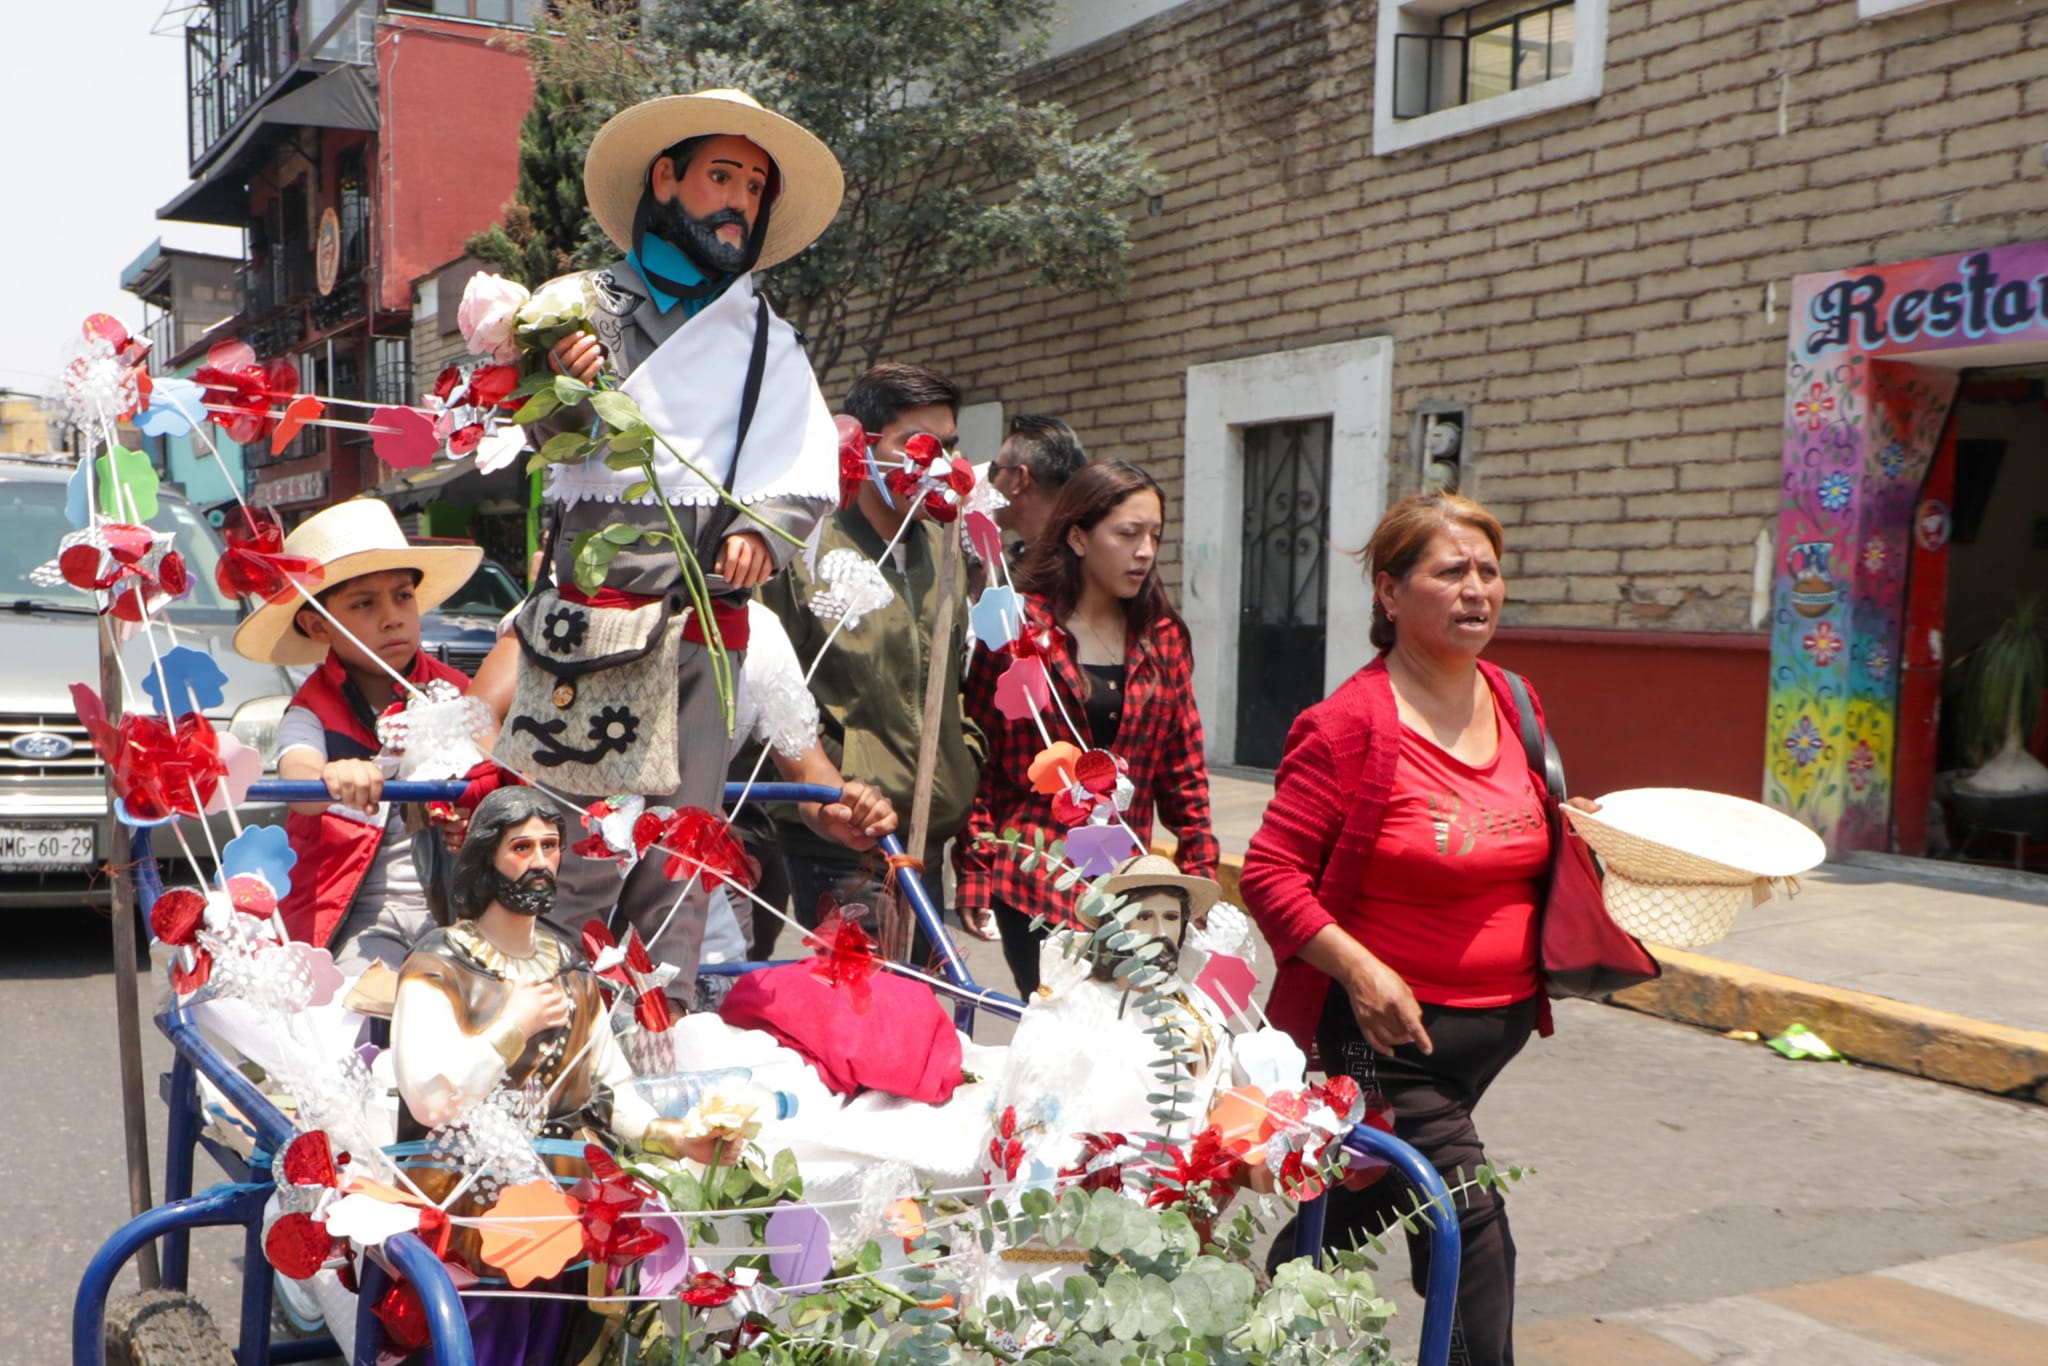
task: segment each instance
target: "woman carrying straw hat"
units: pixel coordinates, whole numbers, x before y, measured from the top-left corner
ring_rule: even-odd
[[[1509,681],[1500,669],[1478,658],[1494,633],[1505,596],[1501,524],[1478,503],[1434,492],[1404,499],[1383,517],[1364,553],[1374,592],[1370,638],[1383,654],[1298,718],[1289,734],[1272,800],[1245,859],[1241,884],[1246,906],[1267,937],[1280,964],[1270,1003],[1271,1019],[1332,1073],[1345,1072],[1392,1108],[1395,1133],[1424,1153],[1454,1188],[1486,1160],[1472,1109],[1542,1019],[1536,919],[1539,885],[1551,863],[1544,775],[1529,768]],[[1454,1357],[1481,1366],[1512,1362],[1514,1247],[1500,1194],[1476,1188],[1457,1197],[1463,1244]],[[1340,1248],[1386,1228],[1411,1198],[1402,1181],[1383,1181],[1366,1189],[1333,1191],[1326,1241]],[[1409,1237],[1415,1287],[1426,1284],[1428,1240]],[[1277,1260],[1299,1251],[1285,1229],[1274,1246]]]
[[[399,678],[415,688],[443,680],[466,692],[468,676],[420,651],[420,615],[446,600],[467,581],[483,557],[481,548],[411,546],[386,503],[358,497],[315,514],[283,540],[283,553],[308,559],[323,568],[313,607],[298,595],[262,605],[237,629],[233,643],[240,654],[266,663],[318,666],[294,696],[278,727],[278,773],[282,779],[323,781],[333,802],[294,805],[288,813],[286,831],[298,859],[279,909],[292,938],[331,947],[341,971],[355,975],[377,960],[397,970],[416,939],[434,924],[415,864],[404,809],[383,804],[376,719],[401,696]]]
[[[542,287],[534,299],[561,293],[586,320],[550,353],[555,368],[590,384],[619,383],[662,439],[654,453],[652,489],[642,469],[612,470],[602,445],[583,460],[550,468],[554,591],[601,636],[604,614],[630,612],[664,600],[686,604],[672,522],[706,570],[717,639],[735,655],[747,647],[749,593],[783,566],[838,494],[837,432],[796,333],[759,294],[752,275],[800,252],[832,222],[844,189],[840,166],[819,138],[737,90],[712,90],[648,101],[618,113],[599,130],[587,155],[584,182],[591,214],[625,257],[606,267]],[[592,720],[569,710],[580,689],[622,727],[666,748],[669,710],[680,786],[636,793],[659,805],[718,808],[728,740],[705,623],[685,620],[672,685],[630,696],[600,669],[567,686],[535,670],[545,642],[528,641],[520,656],[519,693],[542,699],[529,714],[509,715],[497,756],[583,803],[622,793],[576,751]],[[567,854],[561,876],[564,912],[572,921],[619,906],[656,954],[681,970],[671,989],[687,999],[696,971],[706,908],[701,892],[681,907],[658,859],[644,860],[623,880],[615,862]],[[573,566],[580,534],[624,526],[644,533],[620,548],[597,592],[578,590]],[[594,415],[585,403],[535,425],[537,441],[556,431],[591,432]]]

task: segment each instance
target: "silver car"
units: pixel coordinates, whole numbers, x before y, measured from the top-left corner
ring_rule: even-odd
[[[0,907],[106,903],[111,895],[100,865],[126,859],[128,830],[115,828],[109,817],[104,771],[75,712],[68,685],[100,683],[99,628],[91,596],[67,586],[41,588],[30,580],[35,567],[55,557],[60,539],[72,529],[66,517],[67,485],[74,467],[67,461],[0,455]],[[274,775],[276,729],[291,691],[284,670],[240,658],[230,639],[245,609],[218,589],[213,572],[224,547],[218,535],[183,498],[163,491],[153,529],[174,533],[192,574],[192,592],[167,612],[178,644],[209,652],[227,676],[224,704],[208,713],[214,726],[263,751],[266,775]],[[151,645],[139,633],[121,652],[127,677],[138,686],[151,667]],[[177,833],[167,825],[152,832],[158,860],[182,859]],[[210,863],[208,830],[190,820],[181,823],[186,839],[201,862]],[[239,811],[243,823],[275,821],[280,807]],[[210,821],[214,844],[232,836],[224,815]]]

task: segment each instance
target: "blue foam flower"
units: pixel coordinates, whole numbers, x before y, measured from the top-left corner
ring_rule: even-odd
[[[205,417],[201,387],[188,379],[169,377],[154,379],[148,405],[135,418],[136,427],[146,435],[154,437],[179,437],[189,434]]]
[[[970,610],[970,622],[976,639],[992,651],[1001,649],[1015,640],[1021,631],[1024,618],[1021,600],[1015,589],[1006,585],[987,588]]]
[[[162,653],[160,668],[152,668],[146,672],[141,684],[142,690],[150,696],[159,715],[167,717],[223,705],[228,675],[208,653],[191,647],[179,646]],[[170,694],[169,703],[163,695],[166,683]]]
[[[280,899],[290,888],[290,875],[298,856],[291,848],[285,828],[278,826],[251,826],[226,844],[221,853],[220,874],[223,885],[228,878],[253,873],[263,878]]]

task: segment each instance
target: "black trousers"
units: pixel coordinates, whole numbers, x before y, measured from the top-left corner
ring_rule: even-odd
[[[1332,985],[1318,1032],[1318,1046],[1331,1073],[1351,1075],[1368,1095],[1377,1092],[1392,1105],[1395,1135],[1417,1149],[1453,1190],[1487,1159],[1472,1114],[1490,1084],[1525,1044],[1535,1024],[1537,997],[1503,1007],[1477,1010],[1422,1004],[1422,1021],[1434,1048],[1426,1057],[1410,1044],[1381,1057],[1364,1040],[1343,990]],[[1463,1245],[1450,1366],[1512,1366],[1515,1249],[1502,1196],[1494,1190],[1471,1189],[1455,1196]],[[1362,1191],[1334,1188],[1329,1197],[1324,1247],[1346,1248],[1393,1227],[1400,1215],[1414,1209],[1418,1197],[1409,1183],[1392,1170]],[[1415,1291],[1424,1293],[1429,1262],[1428,1230],[1407,1235]],[[1274,1261],[1297,1255],[1291,1225],[1276,1237]]]
[[[1051,931],[1045,925],[1034,921],[1031,915],[998,900],[993,907],[1005,959],[1015,982],[1019,998],[1028,1001],[1040,984],[1040,947]]]

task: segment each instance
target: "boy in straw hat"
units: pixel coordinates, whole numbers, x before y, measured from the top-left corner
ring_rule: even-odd
[[[592,215],[625,258],[577,278],[589,328],[561,341],[551,355],[557,369],[592,384],[608,370],[661,436],[695,468],[656,448],[654,490],[626,497],[643,473],[609,468],[602,447],[580,462],[553,466],[546,489],[555,513],[553,579],[564,601],[596,608],[637,608],[679,593],[677,551],[666,542],[671,516],[707,571],[718,637],[734,653],[746,649],[748,593],[780,568],[838,496],[837,433],[797,335],[757,291],[752,274],[798,253],[831,223],[844,190],[840,165],[818,138],[736,90],[711,90],[653,100],[625,109],[600,128],[586,157],[585,186]],[[673,694],[679,789],[636,794],[667,806],[717,808],[725,766],[726,733],[701,622],[686,623]],[[571,855],[561,872],[565,912],[573,919],[618,905],[646,938],[670,921],[678,892],[656,859],[643,859],[623,882],[615,862]],[[612,795],[578,759],[556,718],[509,716],[499,757],[585,802]],[[654,534],[622,546],[596,595],[578,590],[573,573],[578,534],[620,524]],[[674,989],[686,994],[695,975],[704,923],[701,894],[663,930],[654,954],[682,969]],[[559,413],[538,431],[592,430],[587,405]],[[556,695],[522,676],[527,696]],[[522,675],[536,669],[528,650],[521,653]],[[721,496],[721,488],[746,509],[736,514]]]
[[[380,803],[384,779],[375,722],[401,695],[398,676],[417,688],[439,680],[466,692],[468,676],[420,651],[420,615],[448,598],[468,580],[483,556],[479,547],[418,547],[410,545],[387,505],[372,497],[341,502],[311,517],[284,540],[284,553],[314,561],[324,570],[314,608],[296,596],[260,606],[236,631],[233,645],[245,657],[280,665],[318,665],[295,694],[278,728],[278,773],[282,779],[323,781],[333,802],[292,805],[285,825],[297,862],[279,909],[292,938],[332,948],[342,972],[356,975],[378,960],[395,970],[432,921],[402,810]]]

